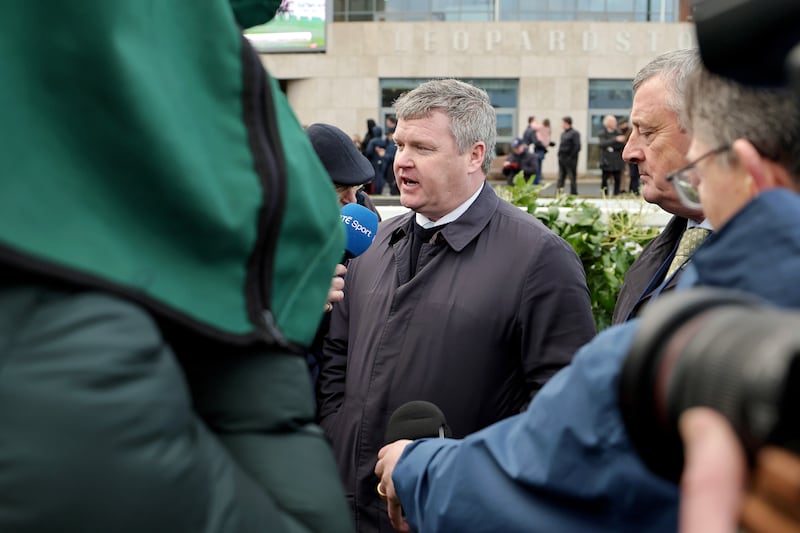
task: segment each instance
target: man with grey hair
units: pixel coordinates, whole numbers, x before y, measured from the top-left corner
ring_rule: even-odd
[[[628,270],[618,296],[611,323],[618,324],[636,316],[651,298],[675,287],[686,262],[680,257],[676,260],[678,246],[687,228],[702,235],[712,229],[705,220],[702,209],[688,208],[681,203],[674,188],[666,179],[669,173],[685,165],[690,138],[681,116],[686,80],[700,65],[697,50],[681,49],[660,55],[643,67],[634,78],[633,87],[634,97],[631,114],[632,131],[623,151],[623,158],[630,163],[636,164],[640,173],[641,195],[645,201],[659,206],[673,216],[659,235],[649,243]]]
[[[523,414],[501,421],[461,440],[447,439],[399,440],[381,449],[375,471],[385,490],[392,522],[400,531],[446,532],[450,531],[491,532],[543,531],[674,532],[678,529],[679,487],[675,482],[655,474],[637,455],[648,447],[635,448],[631,435],[643,427],[623,422],[622,406],[655,404],[645,414],[674,422],[680,410],[656,391],[642,386],[645,396],[621,396],[620,377],[657,381],[653,376],[623,374],[623,367],[636,342],[649,341],[658,331],[644,321],[660,315],[651,314],[641,321],[637,319],[605,330],[580,350],[570,364],[546,384]],[[683,205],[697,209],[700,202],[717,232],[698,250],[680,285],[728,288],[753,294],[778,307],[800,308],[800,286],[793,282],[800,267],[800,194],[800,111],[797,100],[785,91],[746,88],[700,71],[691,77],[687,97],[692,133],[688,154],[692,161],[668,177]],[[701,418],[707,411],[688,410],[682,420],[684,435],[692,440],[704,437],[685,425],[708,423]],[[680,389],[666,363],[661,368],[655,388]],[[684,478],[683,485],[706,493],[714,478]],[[649,450],[653,463],[670,464],[673,458]],[[680,349],[674,349],[660,361],[683,356]],[[695,474],[696,456],[687,457]],[[754,337],[764,333],[751,328]]]
[[[390,531],[385,505],[373,474],[376,455],[384,441],[388,417],[398,406],[412,400],[427,400],[442,408],[454,437],[461,437],[520,411],[558,369],[568,364],[575,350],[595,335],[583,267],[572,248],[533,217],[499,198],[485,180],[495,154],[496,116],[485,91],[453,79],[432,80],[401,96],[395,104],[398,121],[395,133],[397,149],[394,167],[401,203],[412,211],[382,222],[373,246],[349,264],[344,300],[334,308],[324,348],[318,387],[320,422],[332,443],[346,491],[354,510],[357,531]]]
[[[626,141],[626,137],[618,127],[617,118],[612,114],[608,114],[603,117],[603,128],[598,134],[600,153],[600,166],[602,174],[601,181],[601,190],[603,195],[609,195],[608,187],[609,181],[613,180],[613,185],[612,194],[615,196],[620,194],[620,189],[622,172],[625,164],[622,158],[622,152]]]

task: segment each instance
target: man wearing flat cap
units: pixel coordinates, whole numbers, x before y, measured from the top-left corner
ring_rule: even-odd
[[[315,151],[322,162],[335,186],[341,205],[346,205],[350,203],[357,203],[366,207],[377,214],[380,221],[380,215],[370,197],[362,190],[364,185],[374,179],[375,175],[374,167],[366,157],[357,150],[350,137],[343,131],[337,127],[329,124],[316,123],[307,127],[306,131]]]
[[[357,203],[375,212],[380,220],[380,215],[370,197],[362,190],[364,185],[372,181],[375,175],[374,167],[366,157],[357,149],[349,136],[336,126],[316,122],[305,129],[314,149],[335,186],[341,206],[353,203]],[[337,264],[329,292],[324,315],[307,358],[312,379],[316,380],[322,348],[322,341],[329,328],[330,312],[333,308],[333,304],[341,301],[344,297],[344,276],[347,272],[345,264]]]

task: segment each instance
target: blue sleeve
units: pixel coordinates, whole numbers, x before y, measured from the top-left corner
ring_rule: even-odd
[[[559,372],[541,389],[525,412],[495,424],[463,439],[427,439],[416,441],[407,447],[393,473],[393,480],[408,521],[415,531],[434,532],[459,531],[484,532],[545,531],[677,531],[678,487],[651,474],[641,462],[629,443],[617,405],[617,385],[620,369],[636,330],[634,321],[604,331],[578,353],[570,366]]]

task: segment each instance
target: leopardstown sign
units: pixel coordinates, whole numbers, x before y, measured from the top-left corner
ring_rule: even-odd
[[[650,28],[639,31],[604,31],[586,30],[570,31],[555,29],[542,31],[523,29],[516,31],[497,29],[473,30],[468,31],[451,29],[444,23],[438,29],[433,25],[418,26],[411,32],[400,30],[394,30],[394,51],[398,54],[423,52],[428,53],[526,53],[568,54],[573,53],[589,54],[593,53],[620,54],[636,53],[655,54],[665,50],[695,47],[693,25],[681,24],[678,30],[665,31],[663,26],[650,23],[638,26]]]

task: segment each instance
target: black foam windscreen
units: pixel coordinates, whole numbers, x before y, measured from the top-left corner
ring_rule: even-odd
[[[433,403],[420,400],[405,403],[397,408],[392,414],[388,423],[384,442],[389,443],[401,439],[413,439],[432,437],[451,437],[451,430],[447,425],[445,417],[441,410]]]

